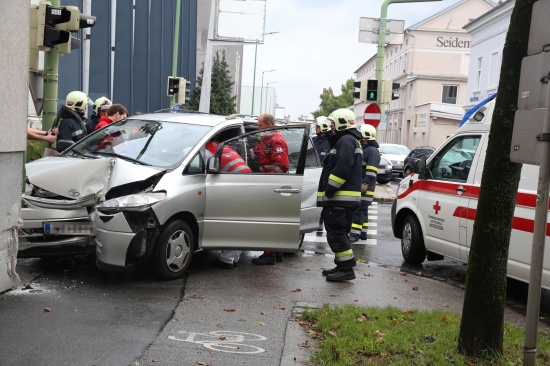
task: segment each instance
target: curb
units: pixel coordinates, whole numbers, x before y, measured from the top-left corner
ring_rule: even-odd
[[[375,192],[374,199],[375,202],[384,203],[392,203],[396,199],[395,194],[392,188],[388,187],[385,185],[381,185],[377,184]]]

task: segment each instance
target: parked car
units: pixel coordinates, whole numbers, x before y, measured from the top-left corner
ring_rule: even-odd
[[[316,192],[321,169],[320,161],[309,138],[309,124],[275,127],[271,129],[257,130],[257,121],[194,113],[153,113],[133,117],[113,123],[77,142],[58,156],[42,158],[26,165],[27,179],[30,189],[22,195],[22,215],[24,225],[20,232],[19,257],[96,253],[99,269],[120,270],[133,265],[146,265],[160,280],[180,277],[187,269],[194,252],[201,249],[234,249],[290,252],[298,250],[304,233],[317,230],[321,210],[316,205]],[[288,146],[290,169],[285,173],[262,173],[250,148],[257,145],[262,136],[276,132],[283,136]],[[239,153],[253,172],[240,174],[219,171],[220,159],[224,145],[228,145]],[[221,142],[215,155],[206,160],[205,144],[213,140]]]
[[[391,181],[393,174],[393,165],[382,156],[381,157],[380,162],[378,167],[377,178],[377,183],[380,184],[386,184]]]
[[[410,151],[410,152],[404,160],[403,173],[405,177],[411,174],[414,170],[414,162],[421,160],[426,160],[435,150],[435,148],[430,146],[419,146]]]
[[[387,160],[393,165],[393,173],[399,176],[403,176],[404,159],[406,158],[410,151],[406,146],[397,144],[380,144],[379,150],[383,156]]]

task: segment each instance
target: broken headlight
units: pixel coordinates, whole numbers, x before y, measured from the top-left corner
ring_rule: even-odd
[[[153,193],[141,193],[133,194],[116,198],[110,199],[96,206],[97,210],[105,214],[111,214],[126,211],[143,211],[166,198],[166,192],[155,192]]]

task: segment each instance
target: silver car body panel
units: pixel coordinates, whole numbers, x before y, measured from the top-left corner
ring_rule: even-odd
[[[98,201],[98,198],[96,194],[91,194],[87,196],[72,200],[66,199],[67,200],[52,199],[30,196],[32,195],[23,194],[21,198],[28,203],[32,203],[34,206],[42,208],[51,209],[73,210],[74,209],[83,208],[96,205]]]

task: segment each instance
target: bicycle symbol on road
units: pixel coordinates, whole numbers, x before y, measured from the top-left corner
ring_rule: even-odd
[[[177,341],[201,344],[207,348],[216,351],[243,354],[252,354],[266,352],[263,348],[251,345],[243,344],[242,341],[263,341],[268,339],[263,336],[254,334],[232,331],[214,331],[207,333],[197,333],[182,331],[177,332],[181,337],[168,336],[169,339]]]

